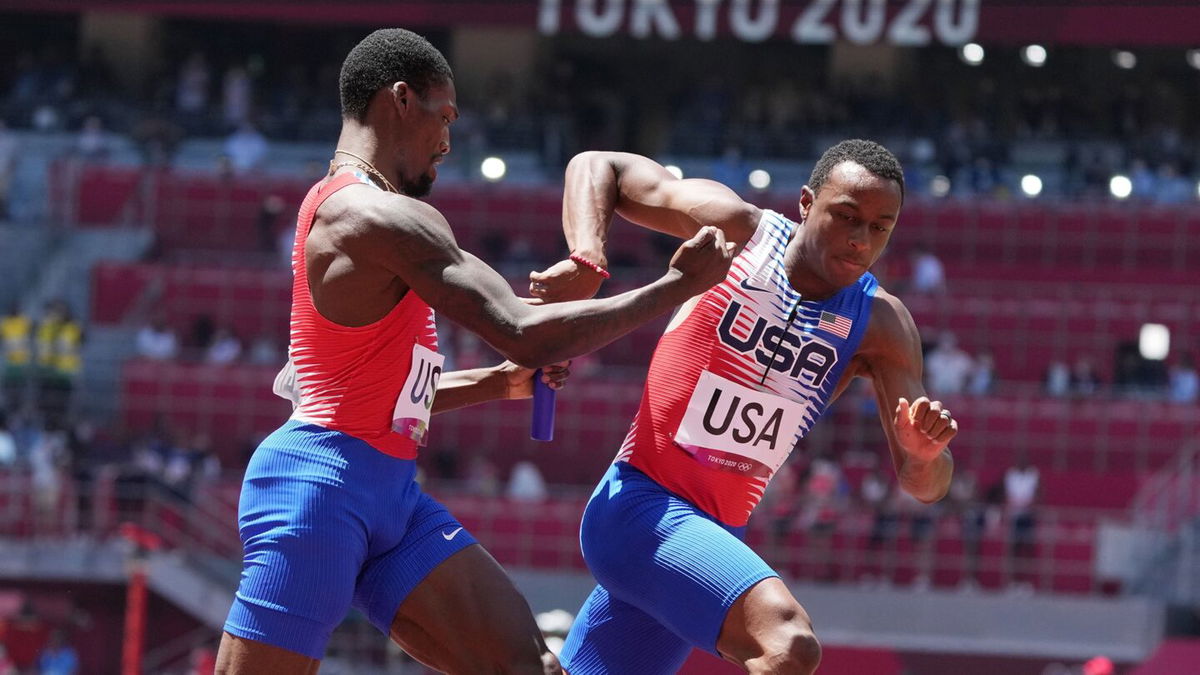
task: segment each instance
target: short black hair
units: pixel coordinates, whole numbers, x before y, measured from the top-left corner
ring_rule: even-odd
[[[845,161],[851,161],[865,168],[875,175],[885,179],[896,181],[900,188],[902,203],[905,195],[905,187],[903,171],[899,161],[894,154],[880,144],[872,141],[860,139],[848,139],[839,142],[824,152],[814,167],[808,183],[814,194],[819,192],[833,168]]]
[[[377,29],[351,49],[342,66],[339,79],[339,90],[343,117],[364,121],[369,102],[379,90],[399,81],[404,81],[423,97],[429,87],[451,81],[454,75],[443,54],[423,37],[405,29]]]

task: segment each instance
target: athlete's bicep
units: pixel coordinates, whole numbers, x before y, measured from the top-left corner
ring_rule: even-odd
[[[629,220],[684,239],[690,238],[703,227],[712,226],[723,230],[729,242],[744,243],[752,237],[762,211],[743,200],[729,188],[713,181],[702,179],[677,179],[670,175],[665,179],[659,181],[653,190],[646,193],[643,202],[627,200],[618,202],[616,210],[618,214]]]
[[[728,241],[743,243],[749,240],[756,229],[761,210],[746,202],[733,190],[719,182],[703,179],[678,179],[658,163],[640,156],[613,152],[610,156],[618,179],[619,193],[615,211],[632,222],[685,239],[689,238],[703,227],[712,226],[722,229]]]
[[[502,351],[513,336],[519,319],[529,309],[516,296],[508,283],[501,275],[475,256],[459,248],[446,220],[432,207],[418,203],[399,216],[393,215],[388,223],[378,224],[378,245],[371,248],[377,261],[400,279],[423,300],[437,311],[475,333]]]

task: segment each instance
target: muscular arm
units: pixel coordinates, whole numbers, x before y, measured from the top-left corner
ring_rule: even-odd
[[[941,499],[948,490],[953,471],[953,460],[947,445],[957,432],[957,423],[940,417],[941,401],[929,401],[922,381],[922,358],[919,334],[909,312],[898,299],[880,289],[874,301],[870,325],[859,352],[859,374],[872,379],[882,425],[888,440],[894,466],[903,489],[922,502],[931,503]]]
[[[541,373],[509,361],[493,367],[446,372],[440,378],[432,410],[436,414],[491,401],[525,399],[533,396],[534,377],[540,375],[541,381],[554,390],[562,389],[569,375],[569,363],[559,363],[544,367]]]
[[[563,209],[564,232],[571,252],[606,266],[605,244],[614,212],[636,224],[685,239],[690,238],[703,226],[714,226],[723,230],[728,241],[743,245],[753,235],[761,215],[760,209],[745,202],[730,188],[710,180],[676,178],[661,165],[643,156],[625,153],[589,151],[575,156],[566,168]]]
[[[443,373],[438,383],[437,392],[432,408],[432,413],[437,414],[490,401],[507,399],[509,388],[506,378],[495,368],[478,368]]]
[[[635,154],[589,151],[574,157],[568,165],[565,180],[563,210],[564,233],[572,255],[607,268],[606,244],[614,212],[643,227],[687,239],[706,226],[722,231],[726,240],[740,248],[753,234],[761,217],[761,210],[745,202],[729,188],[713,181],[677,179],[654,161]],[[603,280],[603,276],[570,258],[559,262],[544,271],[530,273],[530,294],[548,302],[585,299],[594,296]]]
[[[727,271],[730,258],[718,238],[710,234],[684,245],[692,248],[676,256],[675,267],[651,284],[610,298],[534,306],[518,299],[502,276],[473,255],[460,249],[442,215],[427,204],[401,197],[388,196],[363,208],[364,217],[363,234],[354,239],[355,257],[363,257],[397,275],[430,306],[484,339],[505,357],[528,368],[561,361],[596,350],[719,281]]]

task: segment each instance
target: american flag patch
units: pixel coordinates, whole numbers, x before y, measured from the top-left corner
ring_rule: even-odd
[[[823,311],[816,329],[827,331],[844,339],[848,339],[852,324],[851,320],[843,316],[827,311]]]

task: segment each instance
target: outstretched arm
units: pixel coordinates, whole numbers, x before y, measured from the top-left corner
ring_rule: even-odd
[[[436,414],[491,401],[523,399],[533,396],[533,378],[535,370],[507,361],[494,367],[454,371],[443,374],[439,381],[431,413]],[[543,382],[555,390],[562,388],[569,376],[568,363],[560,363],[544,367],[540,376]]]
[[[644,227],[688,240],[706,225],[723,230],[727,241],[742,245],[753,235],[761,215],[760,209],[744,201],[731,189],[714,181],[699,179],[677,179],[661,165],[646,157],[627,153],[590,151],[575,156],[566,169],[563,208],[564,232],[571,254],[600,266],[607,267],[606,247],[613,213]],[[604,279],[594,271],[568,258],[543,272],[531,274],[531,294],[549,301],[581,299],[593,296]]]
[[[427,204],[402,197],[388,196],[367,208],[363,205],[365,236],[355,237],[355,255],[370,260],[398,276],[429,305],[482,338],[507,358],[522,366],[533,367],[566,360],[596,350],[725,278],[733,253],[720,231],[710,227],[697,233],[678,249],[666,274],[650,284],[610,298],[536,306],[521,301],[501,275],[474,256],[459,248],[443,216]]]
[[[957,433],[958,425],[941,401],[929,400],[922,381],[922,359],[919,335],[909,312],[898,299],[880,289],[874,301],[870,325],[859,352],[863,357],[865,373],[873,382],[880,415],[900,484],[905,491],[926,504],[938,501],[947,493],[953,471],[953,460],[947,445]]]

